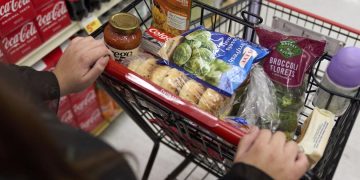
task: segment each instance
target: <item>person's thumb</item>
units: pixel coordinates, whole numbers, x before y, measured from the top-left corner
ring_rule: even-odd
[[[85,74],[84,78],[87,83],[91,83],[95,81],[100,75],[104,70],[109,60],[109,58],[107,55],[106,57],[102,57],[96,61],[96,62],[90,70]]]
[[[259,128],[255,126],[252,126],[248,134],[246,134],[243,138],[242,137],[238,146],[238,150],[236,156],[235,161],[239,160],[243,155],[245,153],[249,150],[252,145],[257,137],[259,133]]]

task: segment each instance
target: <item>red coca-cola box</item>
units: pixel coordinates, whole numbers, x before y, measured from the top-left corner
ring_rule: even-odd
[[[62,114],[63,113],[68,110],[72,108],[71,103],[68,97],[66,96],[62,96],[59,101],[58,108],[58,113]]]
[[[11,33],[2,38],[1,37],[0,48],[4,55],[4,59],[9,63],[15,63],[19,60],[24,56],[32,51],[42,44],[42,42],[37,30],[34,22],[30,21],[17,29]]]
[[[0,3],[0,37],[4,37],[15,29],[16,29],[20,26],[21,26],[26,22],[33,20],[35,16],[35,11],[32,4],[29,0],[1,0]]]
[[[71,109],[69,109],[65,111],[60,113],[59,111],[58,116],[58,117],[60,121],[61,122],[65,124],[67,124],[73,127],[76,127],[77,129],[78,126],[76,118]]]
[[[90,132],[96,129],[104,120],[103,118],[100,110],[98,106],[97,108],[93,108],[88,109],[86,113],[84,113],[80,116],[77,116],[76,121],[77,119],[77,123],[80,128],[81,129],[87,132]]]
[[[62,0],[58,0],[60,1],[55,1],[37,10],[37,14],[35,19],[38,30],[41,37],[43,41],[47,40],[67,26],[71,24],[71,20],[67,10],[65,2]]]
[[[35,9],[38,9],[48,4],[53,2],[54,1],[59,1],[57,0],[31,0],[32,3]]]

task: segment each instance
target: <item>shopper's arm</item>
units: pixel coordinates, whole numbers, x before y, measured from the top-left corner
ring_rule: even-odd
[[[29,67],[12,65],[3,65],[3,71],[8,71],[6,74],[10,76],[17,76],[17,79],[23,83],[25,83],[24,88],[25,89],[19,90],[19,93],[23,93],[23,95],[28,96],[33,96],[40,99],[42,101],[44,101],[56,99],[60,97],[60,90],[58,82],[56,77],[52,72],[38,71],[35,70]]]
[[[249,133],[242,138],[238,146],[238,148],[234,162],[241,164],[236,164],[225,178],[232,179],[260,179],[253,177],[259,176],[267,178],[294,180],[299,179],[305,174],[309,164],[307,159],[304,153],[300,152],[297,144],[292,141],[286,141],[285,133],[279,132],[273,133],[269,130],[264,129],[260,130],[256,127],[252,127]]]
[[[221,178],[221,180],[271,180],[272,178],[264,172],[257,168],[253,166],[242,163],[237,163],[233,165],[231,169],[226,175]]]

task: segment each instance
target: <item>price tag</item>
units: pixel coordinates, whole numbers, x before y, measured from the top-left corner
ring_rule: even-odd
[[[93,15],[90,16],[85,18],[81,21],[81,24],[84,29],[89,35],[98,29],[102,25],[99,19]]]

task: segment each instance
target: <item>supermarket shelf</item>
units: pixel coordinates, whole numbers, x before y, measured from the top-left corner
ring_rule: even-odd
[[[73,35],[82,29],[82,28],[79,22],[72,22],[69,26],[64,29],[47,41],[42,44],[41,46],[34,50],[29,54],[24,57],[18,62],[16,63],[17,65],[26,66],[31,66],[33,65],[54,49],[59,46]],[[121,0],[111,0],[110,2],[104,3],[101,4],[101,9],[97,10],[92,13],[94,16],[99,17],[121,2]]]

